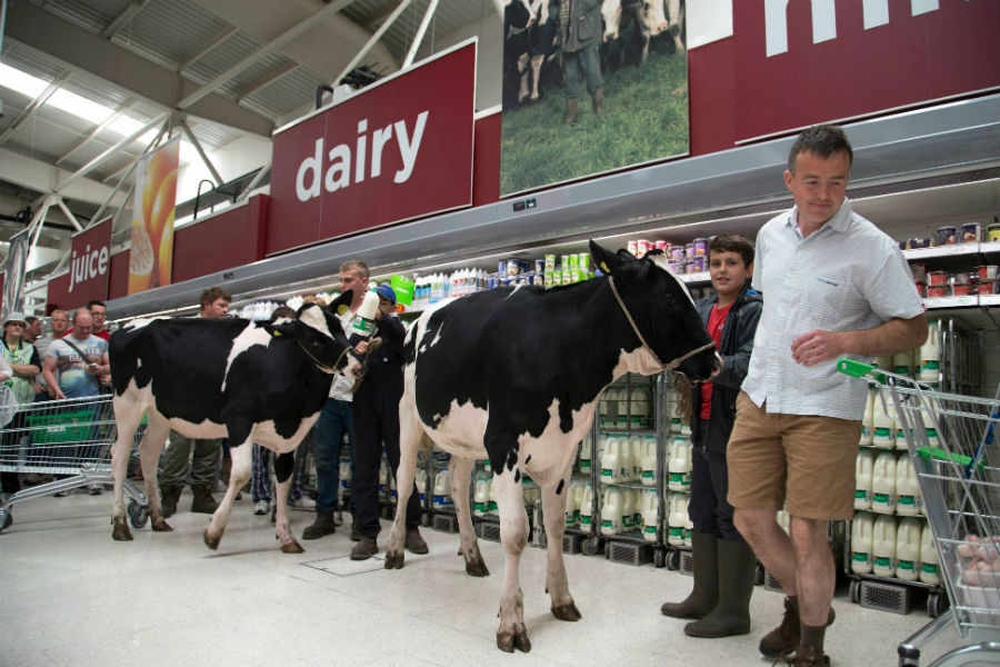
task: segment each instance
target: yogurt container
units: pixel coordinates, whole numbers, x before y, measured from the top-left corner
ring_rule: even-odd
[[[958,243],[958,229],[954,226],[942,226],[937,229],[936,238],[936,246],[946,245]]]
[[[706,257],[702,256],[698,256],[688,260],[686,267],[686,272],[690,274],[693,273],[698,273],[706,271]]]
[[[952,287],[952,296],[967,296],[972,294],[972,285],[967,283],[965,284],[954,284]]]
[[[696,257],[708,256],[708,250],[709,240],[706,238],[695,238],[693,241],[694,249],[694,253]]]
[[[972,223],[965,223],[961,225],[960,232],[960,238],[961,242],[977,242],[980,240],[981,232],[981,225],[977,221]]]
[[[949,278],[948,272],[939,270],[937,271],[931,271],[926,273],[927,283],[930,286],[944,286],[948,284]]]
[[[1000,223],[992,223],[987,225],[986,240],[992,242],[1000,242]]]
[[[976,267],[975,268],[975,272],[980,282],[981,281],[991,281],[996,279],[998,275],[998,265],[981,265]]]

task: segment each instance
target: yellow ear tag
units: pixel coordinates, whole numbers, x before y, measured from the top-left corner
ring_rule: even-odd
[[[601,270],[606,274],[610,274],[610,271],[606,263],[607,262],[601,261],[600,266]]]
[[[281,331],[277,330],[274,330],[273,329],[272,334],[274,337],[278,337],[283,335]]]
[[[338,316],[342,316],[346,313],[348,309],[347,305],[342,304],[338,306],[337,311]]]

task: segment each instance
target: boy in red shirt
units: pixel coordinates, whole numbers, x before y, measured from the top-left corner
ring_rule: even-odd
[[[692,535],[694,586],[690,595],[681,603],[666,603],[660,608],[664,615],[695,620],[684,627],[685,634],[696,637],[722,637],[749,633],[750,629],[749,603],[754,583],[756,558],[733,524],[733,507],[727,503],[728,478],[726,447],[735,417],[735,401],[748,368],[755,332],[762,308],[762,296],[750,287],[754,254],[754,244],[740,235],[719,235],[709,243],[709,270],[715,295],[699,301],[696,306],[723,360],[722,370],[712,380],[695,387],[691,392],[692,462],[692,488],[688,514],[694,526]]]

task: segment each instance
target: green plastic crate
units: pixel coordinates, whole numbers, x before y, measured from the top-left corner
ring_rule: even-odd
[[[88,434],[93,425],[93,410],[69,411],[61,413],[51,414],[25,415],[26,422],[31,430],[31,439],[33,443],[59,443],[83,441],[88,438]]]

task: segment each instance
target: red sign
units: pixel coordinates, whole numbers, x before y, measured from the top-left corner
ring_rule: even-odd
[[[838,121],[1000,85],[1000,3],[986,0],[951,0],[908,2],[858,2],[854,0],[821,3],[798,0],[759,0],[755,2],[733,2],[734,21],[737,112],[735,116],[737,141],[829,121]]]
[[[271,254],[400,221],[470,205],[472,200],[473,119],[475,88],[476,45],[474,41],[437,56],[400,75],[378,82],[343,102],[274,134],[271,179],[271,207],[265,251]]]
[[[71,308],[83,306],[90,300],[107,300],[111,259],[110,253],[112,225],[113,219],[110,217],[73,236],[71,250],[69,272],[49,282],[48,302],[57,304],[62,308]]]

